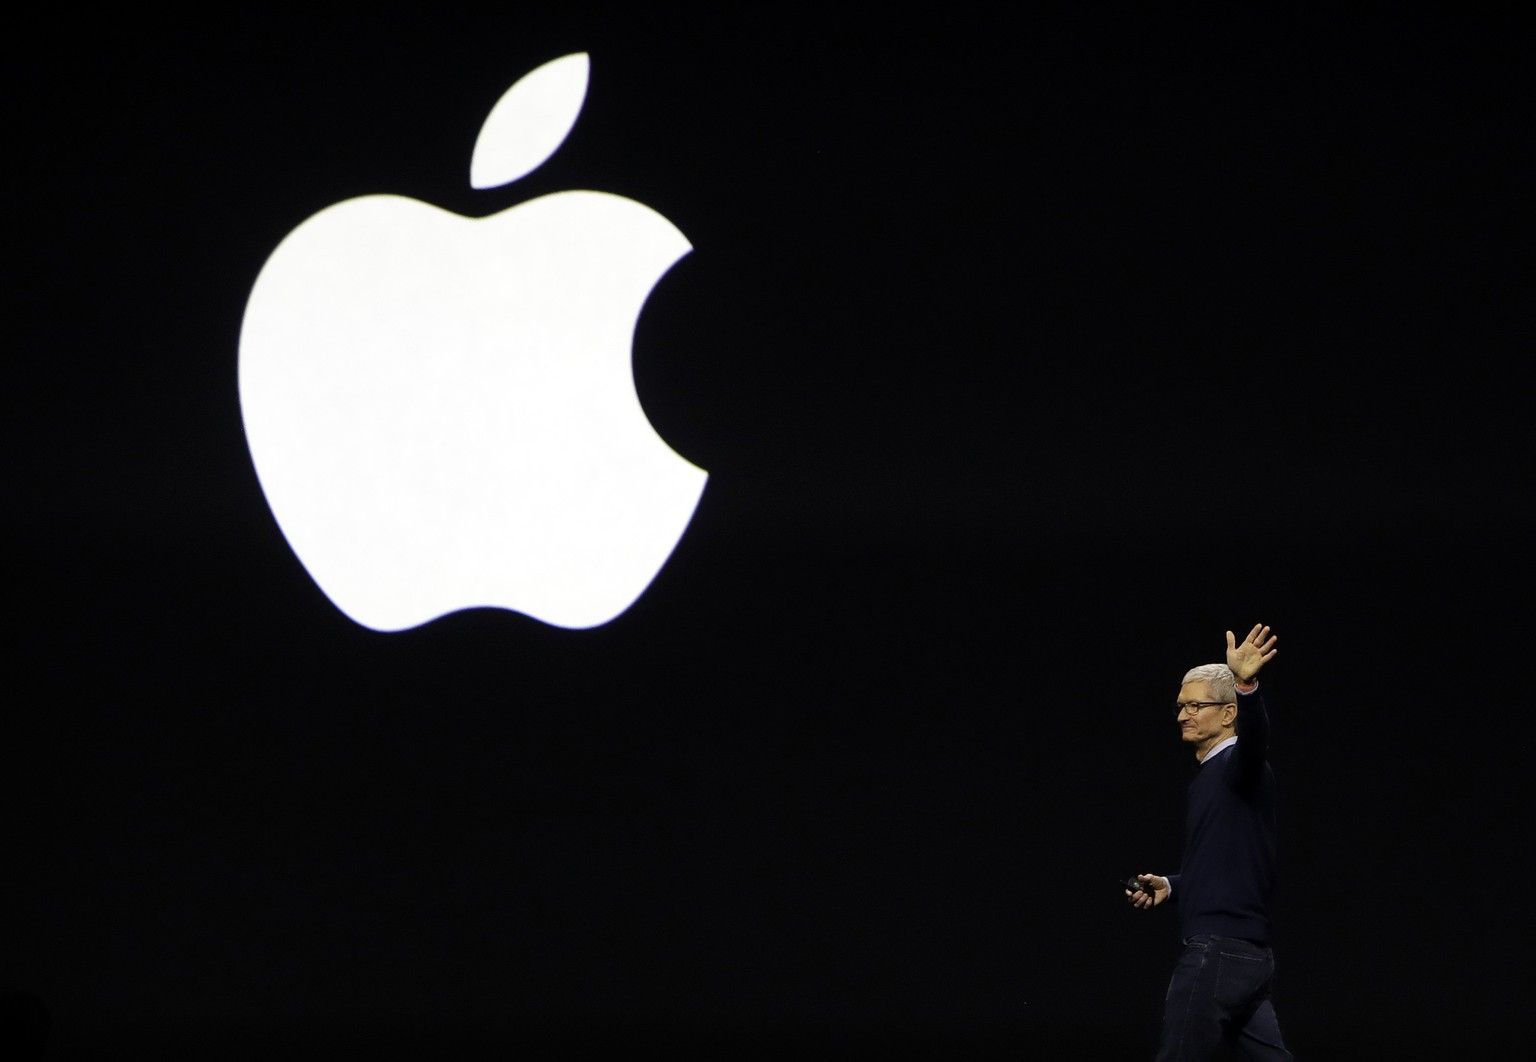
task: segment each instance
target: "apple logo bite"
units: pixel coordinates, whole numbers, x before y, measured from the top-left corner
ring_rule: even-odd
[[[323,593],[351,620],[378,631],[399,631],[469,607],[501,607],[564,628],[589,628],[615,619],[639,598],[668,559],[694,514],[708,476],[661,441],[644,414],[634,387],[630,356],[636,322],[655,284],[692,246],[666,218],[640,203],[605,192],[575,190],[542,196],[486,217],[470,219],[400,195],[370,195],[337,203],[304,220],[273,250],[251,290],[239,338],[238,386],[243,423],[257,478],[282,534]],[[544,64],[515,83],[492,108],[473,148],[470,183],[483,189],[511,183],[547,160],[571,132],[586,97],[590,59],[579,52]]]

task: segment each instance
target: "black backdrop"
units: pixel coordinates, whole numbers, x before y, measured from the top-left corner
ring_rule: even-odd
[[[859,20],[819,9],[656,16],[585,12],[101,20],[55,16],[12,43],[6,418],[11,689],[5,718],[3,982],[47,1011],[52,1057],[114,1058],[143,1047],[167,1057],[553,1057],[654,1048],[718,1058],[924,1047],[952,1055],[1148,1058],[1177,933],[1173,918],[1125,910],[1112,879],[1177,863],[1179,800],[1192,763],[1165,711],[1184,667],[1220,657],[1223,630],[1272,623],[1282,652],[1267,674],[1283,807],[1277,1006],[1300,1058],[1424,1057],[1501,1040],[1533,986],[1519,951],[1530,725],[1523,707],[1529,487],[1528,285],[1515,274],[1529,128],[1519,35],[1485,18],[1392,14],[986,16],[953,6]],[[353,625],[307,579],[267,511],[242,440],[235,351],[245,297],[268,252],[295,224],[332,201],[391,191],[476,216],[570,186],[626,194],[666,214],[695,246],[653,292],[634,342],[638,394],[662,437],[711,476],[693,525],[647,594],[610,625],[574,632],[483,609],[387,636]],[[573,50],[592,54],[591,91],[573,135],[548,164],[505,190],[471,192],[468,158],[485,111],[523,72]]]

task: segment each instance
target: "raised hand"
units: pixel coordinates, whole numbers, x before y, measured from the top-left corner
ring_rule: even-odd
[[[1277,636],[1271,634],[1269,625],[1256,624],[1241,643],[1236,642],[1233,631],[1225,631],[1227,644],[1226,661],[1241,685],[1250,685],[1261,667],[1276,655]]]

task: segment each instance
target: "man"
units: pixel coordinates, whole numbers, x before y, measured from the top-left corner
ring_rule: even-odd
[[[1183,677],[1176,708],[1183,741],[1193,746],[1199,767],[1188,789],[1182,870],[1172,875],[1136,874],[1137,888],[1124,890],[1131,905],[1148,910],[1171,900],[1178,904],[1185,947],[1167,989],[1157,1062],[1209,1059],[1223,1042],[1235,1045],[1248,1059],[1289,1060],[1270,997],[1274,963],[1270,942],[1271,922],[1268,907],[1276,866],[1275,784],[1267,758],[1269,720],[1257,683],[1258,671],[1276,655],[1276,639],[1267,625],[1255,625],[1241,643],[1226,631],[1226,663],[1194,667]]]

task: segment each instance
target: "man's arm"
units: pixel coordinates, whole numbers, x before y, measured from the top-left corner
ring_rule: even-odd
[[[1257,780],[1267,756],[1269,725],[1266,706],[1257,688],[1257,677],[1261,668],[1277,654],[1277,638],[1267,625],[1256,624],[1241,643],[1237,642],[1232,631],[1226,631],[1227,648],[1226,660],[1238,684],[1238,713],[1236,723],[1238,738],[1235,760],[1237,768],[1236,785],[1245,788]]]

